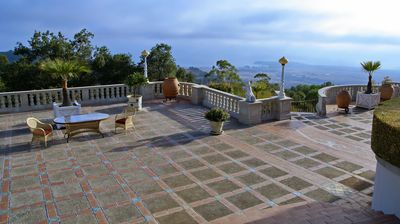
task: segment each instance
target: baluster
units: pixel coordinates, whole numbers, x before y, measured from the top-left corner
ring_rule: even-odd
[[[11,95],[8,95],[7,98],[7,102],[8,108],[12,108],[12,106]]]
[[[1,109],[5,108],[4,100],[4,96],[0,96],[0,108],[3,108]]]

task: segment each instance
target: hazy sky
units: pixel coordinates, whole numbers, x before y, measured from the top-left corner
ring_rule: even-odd
[[[60,31],[70,37],[81,29],[86,28],[95,34],[94,45],[105,45],[115,53],[132,53],[136,62],[138,56],[143,49],[149,49],[160,41],[172,45],[174,57],[179,65],[210,66],[220,59],[226,59],[238,66],[252,63],[259,60],[270,61],[278,60],[283,54],[291,61],[319,64],[359,66],[359,62],[365,60],[381,60],[383,68],[400,68],[400,22],[399,3],[395,0],[279,0],[107,0],[0,0],[0,51],[13,49],[18,41],[25,43],[32,35],[35,30],[42,31],[49,30],[55,32]]]

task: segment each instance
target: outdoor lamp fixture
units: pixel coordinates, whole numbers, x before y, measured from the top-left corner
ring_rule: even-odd
[[[143,50],[141,53],[141,54],[144,58],[144,76],[147,80],[148,77],[147,70],[147,57],[148,57],[150,53],[146,50]]]
[[[283,98],[287,97],[285,96],[284,83],[284,69],[285,65],[289,62],[288,61],[285,57],[283,57],[279,59],[279,63],[282,65],[282,69],[281,80],[280,87],[279,98],[283,99]]]

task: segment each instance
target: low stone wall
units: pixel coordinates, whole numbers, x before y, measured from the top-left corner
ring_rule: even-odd
[[[194,104],[203,106],[208,108],[219,107],[229,112],[231,116],[238,119],[240,123],[249,124],[257,124],[265,121],[276,120],[290,119],[290,108],[292,99],[287,97],[283,99],[276,97],[267,98],[258,100],[252,103],[246,102],[244,98],[205,86],[192,83],[181,82],[178,97],[189,100]],[[44,90],[38,90],[0,93],[0,113],[9,113],[47,109],[51,109],[54,102],[61,102],[61,89],[48,89]],[[114,85],[88,86],[84,87],[73,87],[68,89],[70,97],[72,101],[76,100],[83,106],[109,104],[127,102],[127,95],[132,91],[129,87],[123,84],[116,84]],[[143,100],[159,99],[164,98],[162,87],[163,82],[151,82],[141,88],[139,93],[143,96]]]
[[[340,85],[330,86],[322,88],[318,91],[318,102],[316,108],[317,113],[321,116],[325,116],[326,114],[326,106],[330,104],[336,104],[336,96],[340,91],[344,90],[348,91],[352,98],[352,101],[356,101],[357,93],[360,92],[365,92],[367,85],[365,84],[359,84],[355,85]],[[400,96],[400,83],[394,82],[393,81],[394,90],[393,97],[397,97]],[[376,85],[372,87],[374,92],[378,92],[380,86]]]

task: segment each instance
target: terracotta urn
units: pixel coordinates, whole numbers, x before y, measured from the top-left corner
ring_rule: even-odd
[[[338,107],[346,110],[347,113],[348,111],[348,109],[352,99],[351,96],[348,91],[344,90],[343,90],[339,92],[336,97],[336,103]]]
[[[174,77],[164,78],[162,89],[163,89],[163,93],[166,99],[175,99],[179,93],[180,85],[177,79],[177,78]]]
[[[382,101],[390,100],[392,97],[394,90],[393,86],[390,84],[383,84],[380,88],[379,90],[381,94],[380,95],[381,102]]]

